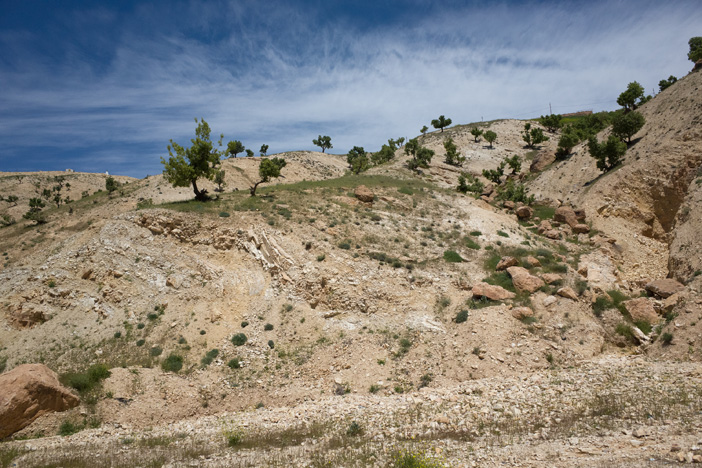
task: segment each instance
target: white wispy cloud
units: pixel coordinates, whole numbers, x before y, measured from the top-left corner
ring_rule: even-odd
[[[374,150],[391,137],[416,135],[420,127],[443,113],[458,123],[507,117],[530,117],[548,112],[549,102],[557,113],[589,108],[610,110],[628,81],[639,80],[649,92],[657,88],[657,82],[671,74],[682,76],[692,65],[686,60],[687,40],[698,33],[702,12],[695,1],[662,5],[633,1],[616,3],[484,3],[446,7],[421,16],[402,11],[402,21],[375,24],[362,28],[343,17],[323,20],[313,11],[270,2],[192,3],[165,10],[146,4],[127,14],[103,8],[64,15],[64,22],[92,26],[92,33],[65,45],[65,57],[45,66],[42,51],[36,49],[38,31],[0,31],[0,83],[0,162],[3,170],[30,168],[32,161],[46,164],[46,158],[26,158],[34,151],[55,151],[59,158],[69,155],[76,169],[106,165],[110,172],[140,176],[160,171],[159,158],[170,138],[186,144],[194,129],[193,117],[205,117],[216,134],[225,133],[225,140],[236,138],[255,149],[267,142],[271,152],[313,148],[311,140],[319,134],[331,134],[335,151],[344,152],[356,144]],[[94,35],[96,51],[93,55],[81,53]],[[98,25],[111,32],[108,39],[93,31]]]

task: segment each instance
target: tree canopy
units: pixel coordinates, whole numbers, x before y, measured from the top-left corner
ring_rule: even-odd
[[[192,186],[196,199],[202,201],[207,200],[207,189],[200,190],[197,185],[197,180],[201,178],[212,180],[220,163],[221,152],[215,148],[210,138],[211,131],[207,121],[194,119],[198,124],[195,131],[196,137],[191,140],[192,146],[186,148],[171,140],[167,148],[170,156],[168,160],[161,158],[161,162],[164,166],[163,174],[165,179],[175,187],[185,187]],[[221,147],[223,135],[221,135],[218,143]]]
[[[235,141],[230,141],[227,146],[227,152],[230,156],[231,157],[235,157],[240,153],[244,152],[245,148],[241,141],[237,140],[233,140]]]
[[[283,158],[277,158],[265,159],[261,159],[259,167],[259,177],[261,178],[250,187],[250,196],[255,196],[257,187],[262,183],[268,182],[273,178],[279,178],[282,168],[286,166],[286,162]]]
[[[488,130],[484,132],[483,136],[488,143],[490,148],[493,148],[493,142],[495,142],[497,138],[497,134],[494,131]]]
[[[474,141],[477,143],[479,141],[479,137],[483,135],[483,130],[482,130],[477,127],[473,127],[470,132],[474,137]]]
[[[410,155],[413,157],[408,162],[408,167],[412,170],[416,170],[419,168],[428,168],[431,160],[434,154],[434,151],[420,145],[417,138],[415,138],[408,141],[404,150],[406,155]]]
[[[693,62],[697,62],[698,60],[702,60],[702,37],[694,37],[689,40],[689,44],[690,50],[688,54],[688,59]]]
[[[638,82],[634,81],[634,82],[629,83],[626,90],[620,94],[617,100],[617,104],[621,105],[626,111],[630,111],[634,110],[645,101],[644,93],[644,89]]]
[[[545,141],[549,141],[549,137],[545,136],[542,129],[537,127],[532,128],[531,123],[526,121],[524,128],[524,132],[522,135],[523,140],[528,144],[526,146],[533,149],[537,145]]]
[[[598,143],[596,137],[590,137],[588,141],[588,148],[591,156],[597,160],[597,166],[601,171],[606,172],[611,170],[619,164],[627,149],[626,143],[622,142],[616,135],[610,135],[608,139],[602,143]]]
[[[437,119],[432,119],[431,123],[434,128],[439,129],[443,132],[443,129],[451,125],[452,121],[450,118],[446,118],[444,117],[446,116],[442,115]]]
[[[351,170],[354,174],[358,174],[368,169],[370,165],[369,159],[363,147],[354,146],[347,154],[347,161]]]
[[[640,113],[635,111],[619,115],[612,121],[612,133],[623,140],[627,139],[627,143],[631,143],[631,137],[641,129],[645,123],[645,117]]]
[[[677,77],[670,75],[668,79],[666,80],[660,80],[659,82],[659,86],[660,92],[664,91],[666,89],[676,82],[677,82]]]
[[[444,147],[446,152],[445,161],[448,165],[461,166],[464,161],[465,161],[465,157],[461,156],[459,152],[458,153],[458,148],[453,139],[450,137],[444,141]]]
[[[561,127],[562,123],[562,115],[557,115],[551,114],[547,116],[541,116],[539,120],[542,125],[547,128],[548,131],[552,133],[556,131]]]
[[[269,148],[269,146],[265,144],[263,144],[260,149],[260,154],[261,156],[265,156]]]
[[[325,136],[319,135],[317,139],[313,139],[312,141],[315,146],[317,146],[321,147],[323,154],[325,151],[325,149],[329,149],[333,148],[333,146],[331,142],[331,137],[329,136]]]

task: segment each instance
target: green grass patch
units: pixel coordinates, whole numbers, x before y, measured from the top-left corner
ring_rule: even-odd
[[[450,263],[460,263],[464,261],[464,260],[457,252],[450,250],[448,250],[444,252],[443,256],[444,260]]]
[[[492,285],[499,286],[509,291],[516,293],[516,290],[510,277],[507,272],[503,271],[499,271],[493,273],[489,276],[482,280],[487,283]]]
[[[60,381],[65,385],[75,389],[80,393],[83,394],[87,393],[100,384],[102,380],[108,378],[111,374],[106,365],[102,364],[96,364],[90,367],[83,373],[68,373],[61,376]]]
[[[533,216],[544,220],[548,219],[552,219],[555,213],[555,208],[549,206],[541,205],[532,205],[534,212]]]
[[[470,237],[466,235],[463,239],[463,244],[464,242],[465,247],[470,248],[468,249],[478,250],[482,247]]]

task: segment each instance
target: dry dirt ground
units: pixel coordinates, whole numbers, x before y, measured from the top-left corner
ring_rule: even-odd
[[[112,195],[105,193],[105,175],[70,173],[0,174],[0,194],[19,196],[17,203],[1,202],[0,211],[18,222],[0,230],[0,298],[0,364],[8,370],[24,362],[43,362],[59,373],[82,372],[91,364],[107,364],[112,375],[97,388],[82,395],[83,405],[69,412],[44,416],[0,446],[0,460],[13,459],[17,466],[94,466],[96,461],[111,466],[389,466],[396,450],[407,449],[449,466],[663,466],[701,454],[700,362],[702,358],[702,282],[699,237],[702,137],[699,131],[701,73],[689,75],[642,107],[647,122],[620,168],[602,177],[584,148],[538,175],[528,175],[528,159],[535,155],[520,140],[524,121],[507,120],[477,124],[499,134],[493,149],[473,140],[468,124],[421,136],[419,141],[437,152],[429,168],[417,174],[407,169],[402,147],[391,162],[357,176],[347,174],[345,156],[306,152],[286,153],[285,178],[261,188],[259,197],[249,198],[247,188],[256,177],[259,158],[224,160],[227,185],[220,194],[212,184],[203,184],[218,199],[205,203],[193,203],[191,189],[170,187],[160,175],[139,180],[116,176],[122,186]],[[522,179],[539,201],[535,220],[520,222],[509,209],[455,192],[461,170],[478,175],[514,154],[523,157]],[[473,297],[472,286],[484,280],[514,288],[508,275],[494,271],[498,260],[509,253],[536,276],[556,275],[556,282],[506,301],[490,302]],[[647,280],[675,276],[686,288],[671,299],[649,298],[656,317],[648,337],[637,341],[625,331],[634,324],[620,302],[643,295]],[[71,185],[62,189],[74,202],[46,208],[49,222],[38,226],[21,218],[31,198],[54,185],[58,175]],[[584,209],[592,231],[579,235],[551,219],[560,201]],[[467,160],[460,170],[443,162],[443,140],[452,137]],[[562,236],[557,241],[538,234],[537,225],[549,218]],[[184,358],[179,372],[165,372],[161,366],[170,354]],[[375,194],[373,203],[359,203],[353,193],[362,184]],[[69,437],[53,436],[67,424],[86,429]],[[514,318],[515,307],[531,307],[534,318]],[[553,135],[539,150],[554,150],[559,136]],[[557,292],[567,285],[576,297],[565,297]],[[597,297],[614,299],[598,309]],[[237,334],[246,334],[245,344],[234,343]]]

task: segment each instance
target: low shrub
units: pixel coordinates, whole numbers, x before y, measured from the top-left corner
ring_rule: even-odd
[[[201,359],[201,363],[203,367],[205,367],[209,365],[219,354],[219,350],[217,349],[213,349],[209,351],[208,351],[205,356]]]
[[[464,309],[464,310],[459,311],[454,320],[455,323],[463,323],[467,321],[468,315],[468,311]]]
[[[238,333],[233,336],[231,340],[234,345],[236,346],[240,346],[244,345],[247,341],[247,336],[243,333]]]
[[[183,357],[177,354],[171,353],[161,364],[163,371],[168,372],[174,372],[176,373],[182,369],[184,360]]]
[[[233,358],[226,364],[232,369],[238,369],[241,367],[241,363],[239,359],[237,358]]]
[[[84,373],[68,373],[61,376],[60,380],[65,385],[75,389],[80,393],[87,393],[98,385],[103,380],[109,377],[111,373],[105,364],[96,364],[88,368],[89,369]]]

